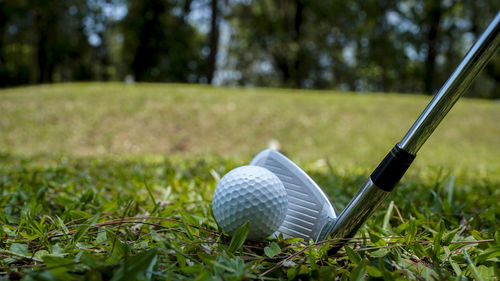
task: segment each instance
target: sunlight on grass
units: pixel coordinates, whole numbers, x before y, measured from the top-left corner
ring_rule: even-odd
[[[0,145],[3,151],[24,155],[55,153],[74,155],[128,154],[201,155],[209,153],[248,159],[274,140],[279,142],[282,150],[297,159],[307,160],[328,159],[333,165],[374,167],[392,146],[400,140],[430,99],[426,96],[386,94],[358,94],[327,91],[311,91],[263,89],[219,88],[204,86],[158,84],[74,83],[0,90],[0,101]],[[500,102],[463,99],[456,106],[424,147],[416,161],[416,167],[443,166],[472,169],[486,172],[500,168],[500,125]]]

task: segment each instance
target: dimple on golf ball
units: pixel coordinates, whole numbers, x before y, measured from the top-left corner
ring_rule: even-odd
[[[232,170],[223,177],[217,185],[213,196],[212,205],[214,217],[221,228],[228,234],[232,236],[239,227],[243,225],[246,221],[250,221],[250,229],[248,235],[248,239],[255,240],[263,240],[277,230],[283,222],[287,213],[288,203],[286,191],[280,179],[273,173],[265,168],[257,166],[242,166]]]

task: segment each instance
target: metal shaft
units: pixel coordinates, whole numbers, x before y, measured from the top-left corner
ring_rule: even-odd
[[[378,206],[383,202],[386,197],[405,172],[416,154],[448,112],[499,48],[500,44],[500,11],[469,51],[453,73],[429,104],[402,140],[388,155],[369,178],[335,221],[332,221],[324,227],[322,238],[330,234],[332,238],[340,239],[328,253],[333,254],[355,235],[357,231]]]

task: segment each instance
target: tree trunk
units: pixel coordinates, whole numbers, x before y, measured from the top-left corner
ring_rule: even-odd
[[[216,69],[218,47],[219,33],[218,9],[218,0],[211,0],[211,28],[209,36],[209,42],[210,52],[208,57],[207,66],[207,79],[209,84],[212,84],[214,76]]]
[[[36,21],[35,25],[37,30],[38,30],[37,35],[37,39],[36,58],[38,69],[38,74],[37,83],[43,83],[47,82],[47,75],[46,71],[47,67],[47,55],[46,44],[47,38],[46,29],[43,22],[42,15],[38,14],[36,17]]]
[[[192,0],[185,0],[183,8],[183,21],[186,22],[187,22],[187,18],[189,15],[191,11],[191,6]]]
[[[301,0],[296,0],[296,8],[294,21],[294,25],[293,40],[300,48],[302,47],[299,41],[301,36],[301,31],[303,23],[303,13],[304,5]],[[302,60],[301,51],[299,48],[299,50],[294,58],[294,63],[292,64],[292,68],[291,72],[293,77],[292,76],[293,81],[292,82],[295,88],[300,88],[302,85],[301,81],[303,77],[301,77],[300,69]]]
[[[437,57],[439,44],[438,40],[438,36],[441,19],[443,11],[439,0],[435,0],[430,3],[428,18],[428,29],[426,41],[428,50],[425,63],[424,86],[425,93],[430,95],[433,94],[435,79],[434,79],[436,71],[436,59]]]
[[[6,30],[7,22],[8,22],[7,17],[9,15],[5,15],[5,6],[6,6],[4,2],[0,2],[0,12],[2,15],[0,18],[0,66],[3,66],[4,62],[5,63],[3,50],[4,46],[3,40],[5,35],[4,35]],[[0,71],[2,70],[0,67]]]
[[[36,7],[36,12],[34,24],[35,24],[35,30],[37,30],[36,37],[36,59],[38,70],[37,83],[53,83],[53,74],[55,67],[55,63],[54,58],[51,54],[51,48],[53,44],[48,36],[54,36],[53,34],[49,34],[49,32],[57,32],[53,30],[55,29],[57,19],[55,15],[40,7]]]

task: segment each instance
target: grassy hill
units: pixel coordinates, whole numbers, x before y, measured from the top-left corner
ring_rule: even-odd
[[[0,91],[0,151],[23,155],[45,154],[94,155],[111,154],[146,155],[205,155],[210,153],[247,160],[274,140],[280,143],[281,149],[296,159],[308,161],[327,159],[336,166],[374,167],[395,143],[399,141],[429,101],[431,97],[416,95],[377,94],[361,94],[326,91],[310,91],[263,89],[217,88],[202,86],[158,84],[82,83],[17,88]],[[460,167],[485,172],[500,168],[500,102],[462,98],[423,148],[416,162],[417,167],[435,166]]]
[[[465,99],[460,101],[422,150],[410,172],[347,246],[333,256],[326,251],[338,241],[332,239],[315,244],[299,243],[292,239],[269,239],[262,242],[244,241],[242,236],[228,237],[219,229],[211,214],[211,198],[218,179],[232,168],[248,162],[254,154],[275,141],[323,187],[337,208],[342,209],[384,155],[404,134],[431,98],[425,96],[386,94],[362,94],[321,91],[221,88],[185,85],[98,83],[79,83],[0,90],[0,263],[0,280],[265,280],[428,280],[497,280],[500,275],[500,208],[498,204],[500,192],[500,102]]]

